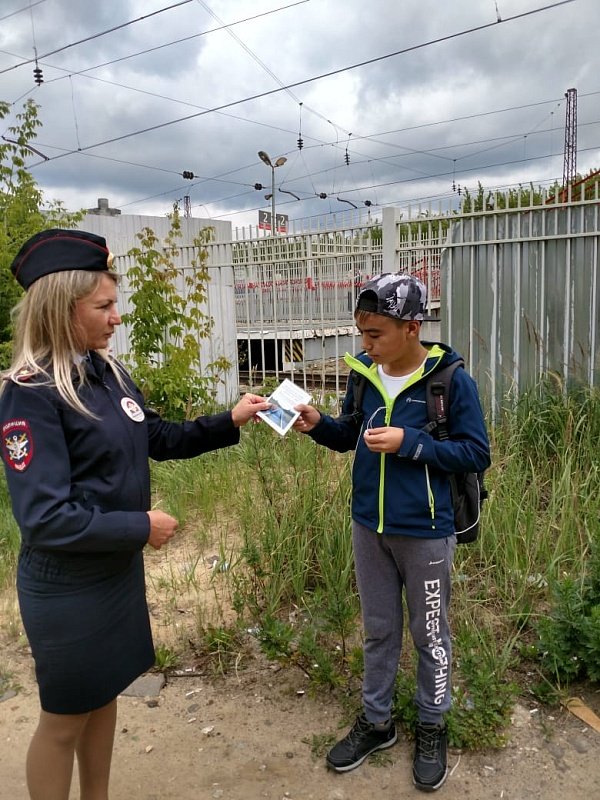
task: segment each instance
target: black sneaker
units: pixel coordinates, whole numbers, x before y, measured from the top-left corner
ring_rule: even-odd
[[[387,730],[381,730],[366,719],[365,715],[361,714],[357,718],[350,732],[331,749],[326,758],[327,765],[332,769],[338,772],[343,772],[351,770],[359,766],[373,752],[391,747],[397,740],[395,724],[392,722]]]
[[[416,729],[416,738],[415,753],[413,763],[413,781],[416,787],[422,791],[431,792],[437,790],[445,781],[447,774],[447,733],[444,725],[429,725],[422,723],[418,723]]]

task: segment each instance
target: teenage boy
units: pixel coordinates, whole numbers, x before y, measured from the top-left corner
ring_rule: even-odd
[[[460,357],[449,346],[419,341],[426,299],[426,286],[411,275],[384,273],[367,282],[359,293],[354,317],[365,349],[358,357],[345,356],[348,365],[367,379],[362,400],[362,414],[355,413],[352,380],[348,385],[341,416],[333,418],[306,404],[295,406],[301,413],[294,428],[310,435],[318,443],[341,452],[355,449],[352,500],[352,531],[356,573],[364,626],[364,673],[362,691],[363,709],[349,733],[326,755],[329,768],[342,773],[359,766],[371,752],[392,746],[398,739],[391,711],[403,635],[402,591],[405,595],[411,635],[418,655],[416,703],[418,714],[412,781],[422,791],[434,791],[442,785],[447,775],[447,738],[444,718],[451,701],[451,643],[448,619],[452,563],[456,542],[449,472],[479,472],[490,465],[489,444],[476,384],[464,369],[454,371],[449,394],[448,439],[441,442],[423,430],[428,423],[425,384],[431,374]]]

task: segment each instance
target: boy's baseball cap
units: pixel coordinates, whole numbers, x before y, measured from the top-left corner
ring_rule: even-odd
[[[383,273],[375,276],[363,285],[359,292],[356,305],[356,310],[379,314],[400,320],[423,320],[426,303],[427,293],[426,286],[418,279],[412,275],[399,273]]]

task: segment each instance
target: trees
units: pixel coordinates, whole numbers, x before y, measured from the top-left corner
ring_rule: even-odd
[[[543,205],[549,203],[564,203],[568,200],[577,201],[597,198],[599,192],[600,170],[592,168],[586,176],[577,175],[575,180],[564,188],[557,182],[544,191],[539,185],[536,189],[531,182],[528,187],[521,185],[517,188],[512,188],[505,192],[485,190],[482,184],[478,182],[477,192],[472,194],[464,188],[464,198],[461,205],[460,213],[464,214],[510,208],[526,208]]]
[[[41,123],[38,117],[38,106],[30,99],[25,102],[21,112],[17,114],[15,124],[8,128],[9,135],[0,141],[0,368],[6,367],[10,361],[11,339],[11,328],[10,311],[21,295],[22,291],[10,272],[10,265],[20,247],[26,239],[43,229],[54,227],[72,227],[83,217],[83,213],[67,213],[60,202],[53,201],[47,209],[42,210],[43,195],[35,180],[26,167],[26,159],[31,156],[31,141],[35,139]],[[10,105],[0,100],[0,121],[10,113]]]
[[[203,362],[201,343],[211,337],[214,320],[202,310],[207,301],[209,276],[207,265],[208,254],[204,245],[212,239],[213,228],[205,228],[193,243],[196,257],[190,263],[191,269],[185,271],[175,265],[179,252],[181,229],[179,216],[176,208],[170,217],[171,229],[162,244],[152,229],[146,227],[137,235],[140,245],[127,252],[136,262],[127,272],[132,313],[123,315],[123,319],[130,327],[130,350],[123,358],[136,382],[140,385],[147,403],[170,419],[177,420],[194,417],[202,410],[207,410],[214,402],[216,386],[222,375],[231,365],[224,356],[210,363]]]
[[[536,190],[531,183],[527,188],[520,185],[517,189],[512,188],[505,192],[486,191],[479,181],[477,193],[472,195],[468,190],[464,188],[464,198],[461,205],[461,213],[466,214],[488,210],[523,207],[523,208],[543,204],[546,198],[544,193],[539,186]]]

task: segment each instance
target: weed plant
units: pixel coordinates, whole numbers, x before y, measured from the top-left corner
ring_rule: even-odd
[[[550,581],[551,608],[548,616],[541,619],[538,626],[540,656],[546,671],[558,685],[567,684],[578,679],[588,679],[595,682],[600,682],[600,534],[595,534],[591,556],[582,575],[567,575]]]
[[[179,656],[169,646],[162,644],[155,645],[155,669],[161,672],[164,672],[177,666],[179,660]]]

